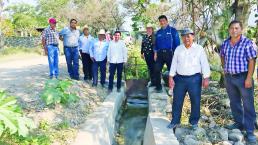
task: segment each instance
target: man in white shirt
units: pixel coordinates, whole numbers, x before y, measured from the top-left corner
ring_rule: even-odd
[[[89,29],[87,25],[86,24],[83,28],[83,33],[79,38],[79,44],[80,56],[81,54],[83,68],[84,78],[85,81],[90,80],[88,81],[92,80],[92,61],[90,57],[89,50],[91,46],[92,42],[94,38],[89,34]]]
[[[116,31],[114,34],[114,40],[110,42],[108,50],[107,59],[109,63],[109,71],[110,75],[109,78],[109,82],[108,91],[111,92],[112,92],[113,87],[113,83],[115,72],[116,70],[117,72],[117,92],[120,92],[122,75],[123,65],[123,64],[127,62],[127,49],[125,44],[121,39],[120,41],[121,33],[120,31]]]
[[[202,84],[204,88],[207,88],[209,84],[210,70],[208,60],[203,47],[193,42],[194,38],[194,32],[189,28],[185,28],[181,33],[183,44],[177,47],[175,51],[170,70],[169,77],[169,85],[172,90],[173,88],[173,95],[172,116],[172,120],[168,127],[168,128],[173,129],[177,127],[180,123],[181,114],[184,100],[186,93],[188,92],[191,102],[191,113],[189,121],[193,129],[198,129],[198,123],[200,116],[200,111],[201,89]]]
[[[90,55],[92,62],[93,60],[92,68],[93,78],[93,82],[92,86],[97,86],[98,82],[98,69],[100,68],[101,83],[102,87],[105,87],[106,73],[106,68],[107,56],[108,44],[105,40],[105,30],[103,29],[101,29],[98,34],[98,39],[94,40],[90,49],[89,50]]]

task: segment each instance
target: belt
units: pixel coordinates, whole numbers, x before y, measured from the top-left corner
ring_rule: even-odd
[[[59,45],[57,44],[48,44],[56,47]]]
[[[79,46],[68,47],[70,46],[65,46],[63,47],[70,48],[77,48]]]
[[[170,49],[159,49],[158,52],[172,52],[174,50]]]
[[[247,72],[242,72],[240,73],[234,74],[226,73],[224,74],[232,77],[237,77],[241,76],[246,75],[249,73]]]
[[[178,76],[183,77],[192,77],[197,75],[201,75],[201,73],[196,73],[192,75],[183,75],[177,74]]]

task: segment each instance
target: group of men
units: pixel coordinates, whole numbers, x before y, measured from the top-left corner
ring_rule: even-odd
[[[70,19],[70,25],[66,27],[59,32],[56,29],[56,19],[50,17],[49,21],[49,27],[43,30],[42,37],[42,42],[45,53],[48,57],[49,67],[49,75],[50,79],[54,78],[58,78],[59,74],[58,61],[59,50],[58,45],[59,39],[63,41],[64,51],[68,72],[71,79],[80,80],[79,67],[79,58],[81,57],[82,61],[84,77],[84,81],[92,81],[92,86],[97,86],[98,82],[98,70],[100,70],[100,82],[103,88],[105,87],[106,81],[106,68],[108,62],[109,64],[109,80],[108,89],[109,93],[112,92],[115,72],[117,71],[117,91],[120,92],[121,86],[122,74],[123,66],[127,61],[127,49],[125,43],[120,39],[121,35],[121,31],[114,31],[114,40],[106,39],[106,33],[104,29],[101,29],[98,33],[98,38],[95,38],[90,35],[88,26],[86,24],[82,30],[82,35],[77,28],[77,19]]]
[[[200,105],[202,85],[204,89],[209,86],[210,68],[206,53],[205,52],[203,47],[194,42],[194,32],[189,28],[182,29],[181,36],[183,44],[180,45],[180,39],[177,30],[169,25],[166,15],[160,15],[159,22],[161,27],[154,35],[154,27],[148,24],[146,28],[147,33],[143,38],[141,49],[142,58],[144,58],[148,67],[151,82],[150,87],[157,87],[154,89],[158,92],[162,92],[161,79],[161,74],[164,64],[166,64],[169,74],[169,86],[173,91],[172,116],[171,122],[167,127],[174,130],[180,123],[182,108],[186,93],[188,93],[191,101],[191,112],[189,122],[193,129],[197,129],[200,116]],[[246,131],[247,142],[256,144],[256,137],[254,134],[256,118],[254,103],[254,92],[253,75],[255,67],[255,62],[257,54],[257,46],[249,39],[242,34],[242,22],[233,19],[228,28],[230,37],[224,41],[220,48],[220,52],[222,67],[224,71],[226,88],[230,101],[230,105],[234,121],[235,123],[224,126],[229,129],[238,129]]]
[[[169,86],[173,91],[172,116],[171,122],[167,127],[174,130],[180,123],[182,108],[186,93],[188,93],[191,101],[191,113],[189,121],[193,129],[197,129],[200,116],[200,111],[201,89],[209,87],[210,68],[206,53],[203,47],[194,42],[194,32],[189,28],[183,29],[181,33],[182,43],[180,46],[180,41],[179,34],[175,28],[169,26],[168,19],[164,14],[158,18],[161,28],[154,34],[154,27],[148,23],[146,30],[147,34],[143,38],[141,48],[141,53],[147,64],[150,75],[150,87],[156,87],[156,92],[162,92],[161,77],[161,72],[165,63],[169,72]],[[98,82],[98,69],[100,69],[101,79],[100,83],[104,88],[106,77],[106,64],[109,63],[109,82],[108,89],[110,93],[113,88],[113,83],[115,71],[117,71],[117,91],[120,92],[123,66],[127,61],[127,49],[125,43],[120,40],[121,32],[115,31],[113,40],[107,41],[104,29],[98,32],[98,39],[94,39],[89,33],[89,28],[84,25],[81,36],[78,28],[76,30],[77,20],[71,19],[69,27],[64,28],[61,32],[57,32],[56,27],[56,20],[52,17],[49,21],[50,26],[43,31],[42,40],[44,50],[48,57],[50,73],[50,78],[54,77],[58,78],[58,55],[59,51],[58,46],[58,39],[62,40],[64,45],[64,51],[66,59],[68,71],[71,79],[79,80],[79,52],[82,59],[84,78],[86,80],[92,80],[92,86],[97,86]],[[254,92],[253,75],[255,67],[255,62],[257,54],[257,46],[249,39],[242,34],[242,23],[234,19],[229,25],[229,38],[222,43],[220,50],[220,55],[225,77],[226,88],[230,101],[230,105],[233,116],[234,123],[226,126],[229,129],[245,129],[247,141],[251,143],[256,143],[256,138],[254,134],[256,117],[254,105]]]

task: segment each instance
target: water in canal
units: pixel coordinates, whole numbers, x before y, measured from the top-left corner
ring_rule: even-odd
[[[120,114],[117,121],[117,129],[116,140],[114,145],[142,145],[143,143],[144,134],[148,113],[148,102],[146,97],[129,97],[131,98],[127,98],[123,106],[120,110]]]

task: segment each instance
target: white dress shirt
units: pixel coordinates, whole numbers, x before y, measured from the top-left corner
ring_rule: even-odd
[[[173,77],[174,76],[177,74],[181,75],[185,75],[188,76],[193,75],[197,73],[202,73],[203,77],[204,78],[208,78],[210,75],[210,68],[206,54],[202,46],[199,45],[195,43],[193,43],[191,47],[187,49],[184,45],[184,44],[181,45],[176,48],[175,51],[172,62],[169,75]]]
[[[111,63],[126,63],[127,61],[127,49],[125,44],[122,40],[118,40],[116,43],[114,40],[110,42],[109,45],[107,57],[108,62]]]
[[[85,53],[89,54],[89,50],[91,46],[92,42],[90,42],[94,40],[94,38],[90,35],[89,35],[86,37],[85,35],[81,35],[79,38],[79,50],[82,50],[83,53]]]

